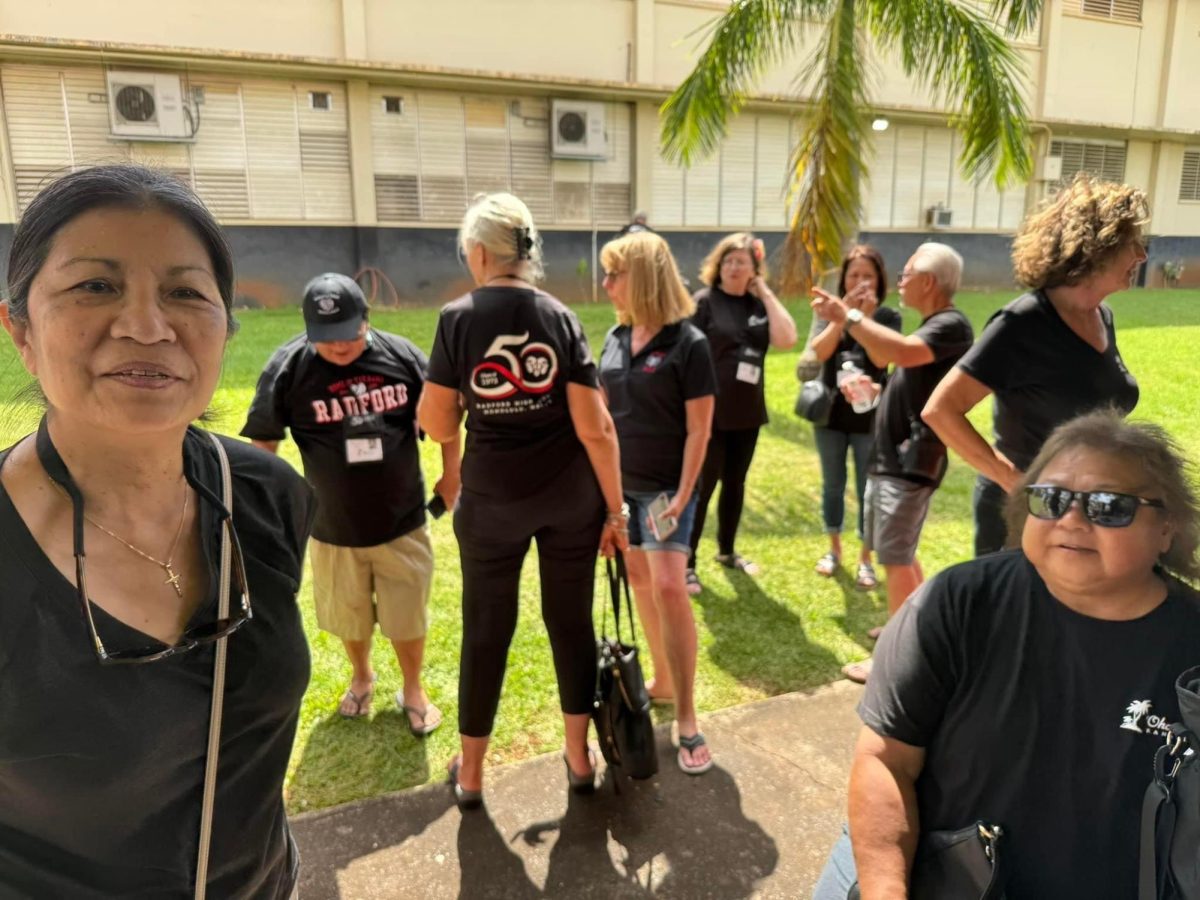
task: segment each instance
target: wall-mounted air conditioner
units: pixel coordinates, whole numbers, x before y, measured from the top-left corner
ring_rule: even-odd
[[[551,125],[551,156],[560,158],[591,159],[595,160],[606,159],[608,155],[608,144],[606,126],[606,105],[602,102],[554,100],[552,104]]]
[[[195,118],[185,102],[182,80],[178,74],[120,71],[109,70],[107,74],[108,98],[111,136],[127,140],[150,141],[182,141],[195,139]]]
[[[953,215],[952,210],[944,208],[940,204],[935,206],[929,207],[926,211],[926,225],[934,229],[948,229],[952,227],[953,219]]]
[[[1057,181],[1061,179],[1062,173],[1062,165],[1063,161],[1061,156],[1045,156],[1040,159],[1038,167],[1038,180],[1043,181]]]

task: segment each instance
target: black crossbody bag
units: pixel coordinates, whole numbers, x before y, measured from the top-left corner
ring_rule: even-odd
[[[921,836],[910,880],[910,896],[915,900],[1004,900],[1004,890],[1007,873],[1002,852],[1004,832],[1001,827],[980,821],[961,829],[930,832]],[[859,900],[859,889],[856,883],[848,893],[848,900]]]
[[[614,622],[615,638],[611,639],[606,634],[606,609],[602,616],[601,635],[597,642],[597,675],[593,717],[602,753],[608,765],[635,779],[646,779],[656,774],[658,767],[654,730],[650,712],[651,703],[638,657],[632,605],[624,559],[619,550],[614,559],[605,560]],[[621,638],[621,595],[623,591],[629,621],[630,643],[626,645]]]

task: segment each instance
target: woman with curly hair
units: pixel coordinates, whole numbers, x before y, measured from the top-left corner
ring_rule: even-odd
[[[1106,406],[1127,415],[1140,398],[1137,382],[1125,366],[1117,348],[1113,314],[1104,301],[1110,295],[1129,288],[1146,255],[1142,232],[1150,216],[1145,193],[1137,188],[1079,175],[1048,207],[1028,217],[1015,238],[1012,253],[1016,279],[1030,290],[994,314],[976,344],[935,389],[921,415],[945,443],[979,472],[973,498],[976,556],[998,551],[1005,545],[1004,503],[1053,429],[1078,415]],[[994,394],[994,448],[971,426],[967,413],[990,394]]]
[[[766,284],[767,272],[763,243],[748,232],[738,232],[721,239],[701,264],[700,280],[706,285],[694,295],[697,309],[692,320],[710,342],[717,376],[717,398],[712,432],[701,476],[701,496],[691,540],[691,552],[687,576],[689,593],[698,594],[702,587],[695,573],[696,552],[705,521],[707,508],[718,481],[723,485],[718,504],[718,564],[754,575],[759,567],[735,552],[734,543],[743,505],[746,479],[761,428],[767,421],[764,381],[764,359],[769,348],[790,349],[798,337],[793,319]]]

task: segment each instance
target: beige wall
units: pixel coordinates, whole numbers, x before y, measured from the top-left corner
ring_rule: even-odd
[[[0,0],[0,33],[63,39],[161,45],[328,57],[341,57],[343,49],[342,0],[151,0],[61,0],[57,3],[34,0]]]

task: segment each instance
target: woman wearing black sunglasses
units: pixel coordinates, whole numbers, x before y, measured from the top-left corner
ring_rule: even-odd
[[[1173,684],[1200,655],[1200,595],[1181,580],[1199,578],[1200,510],[1180,451],[1160,429],[1106,412],[1079,417],[1052,433],[1012,496],[1009,533],[1019,536],[1020,547],[953,567],[923,585],[884,630],[860,713],[864,721],[850,776],[849,837],[840,840],[814,895],[818,900],[843,899],[857,876],[863,897],[901,896],[910,872],[921,869],[921,850],[932,833],[968,828],[980,821],[999,827],[1008,898],[1138,896],[1139,813],[1156,752],[1180,715]]]
[[[48,897],[222,897],[288,898],[294,892],[298,861],[284,815],[281,790],[310,664],[296,601],[313,504],[309,487],[285,463],[233,439],[217,440],[191,426],[211,402],[229,335],[234,284],[230,250],[218,226],[194,194],[170,175],[135,166],[103,166],[68,174],[35,197],[15,230],[9,260],[9,296],[0,317],[45,399],[46,413],[38,430],[0,455],[0,674],[0,895]],[[206,787],[212,789],[211,843],[202,840]]]

